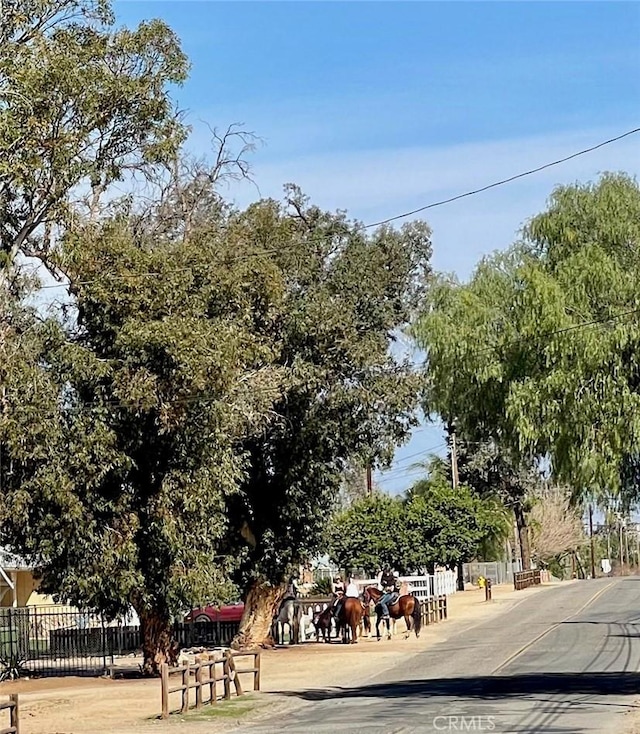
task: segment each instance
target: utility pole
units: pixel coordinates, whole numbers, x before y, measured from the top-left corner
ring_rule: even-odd
[[[595,579],[596,576],[595,571],[595,552],[594,548],[593,525],[593,510],[591,502],[588,509],[589,511],[589,531],[590,539],[591,561],[591,578]]]
[[[623,530],[622,517],[620,514],[619,519],[619,539],[620,561],[620,574],[623,575],[624,573],[624,558],[623,535]]]
[[[630,570],[631,564],[631,559],[629,547],[629,530],[625,520],[625,531],[624,535],[625,541],[625,552],[627,564],[627,572],[631,571]]]
[[[372,495],[372,470],[371,463],[368,461],[366,469],[366,477],[367,493],[368,497]]]
[[[459,483],[458,467],[457,462],[457,456],[456,441],[455,430],[452,426],[450,435],[451,445],[451,458],[452,480],[452,485],[454,489],[458,487]]]
[[[454,490],[459,486],[459,480],[457,460],[457,455],[455,431],[453,424],[449,423],[448,430],[450,437],[450,453],[452,477],[452,486]],[[463,563],[459,562],[457,569],[457,591],[464,591],[464,574]]]

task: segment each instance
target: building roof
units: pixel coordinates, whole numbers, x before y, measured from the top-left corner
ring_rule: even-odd
[[[26,562],[26,560],[15,554],[9,552],[7,549],[0,547],[0,567],[6,571],[27,570],[31,568],[31,565]]]

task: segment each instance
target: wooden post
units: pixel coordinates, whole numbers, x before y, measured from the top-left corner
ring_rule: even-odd
[[[213,657],[209,656],[209,668],[210,704],[217,704],[217,683],[216,664],[215,653]]]
[[[231,696],[231,690],[230,686],[231,684],[230,675],[229,658],[229,654],[225,653],[223,668],[224,674],[223,678],[224,688],[224,696],[226,700],[230,700]]]
[[[204,668],[204,664],[201,658],[196,657],[195,679],[196,683],[196,709],[201,709],[203,704],[202,685],[202,672]]]
[[[243,692],[239,676],[236,669],[234,657],[232,651],[229,654],[229,669],[231,673],[233,682],[235,687],[237,696],[242,696]]]
[[[596,578],[595,564],[595,552],[593,530],[593,508],[591,502],[588,507],[589,519],[589,534],[590,540],[591,562],[591,578],[594,579]]]
[[[190,665],[188,661],[181,672],[182,676],[182,702],[181,713],[186,714],[189,708],[189,686],[190,682],[189,678],[190,674]]]
[[[254,677],[254,691],[260,691],[261,662],[261,656],[259,651],[255,653],[255,663],[254,668],[255,666]]]
[[[161,663],[161,686],[162,708],[162,718],[167,719],[169,715],[168,689],[169,685],[168,663]]]
[[[15,734],[20,734],[19,717],[19,699],[18,694],[10,694],[10,700],[13,705],[10,711],[10,726],[15,729]]]

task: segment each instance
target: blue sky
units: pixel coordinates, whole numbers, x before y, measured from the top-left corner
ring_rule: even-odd
[[[608,2],[372,2],[142,2],[115,2],[119,22],[129,25],[151,17],[161,17],[177,31],[192,62],[191,79],[175,95],[195,129],[190,144],[197,153],[207,153],[210,138],[203,121],[221,127],[240,121],[265,140],[252,159],[258,191],[247,185],[228,192],[242,206],[259,195],[279,197],[284,183],[295,182],[322,207],[347,209],[352,216],[370,222],[472,189],[580,150],[640,124],[640,4]],[[640,134],[512,184],[426,213],[433,230],[434,268],[467,277],[481,255],[510,245],[524,221],[544,207],[546,198],[556,184],[590,180],[606,169],[640,173]],[[377,479],[391,493],[405,489],[415,477],[409,468],[429,450],[444,451],[440,427],[425,425],[397,453],[394,468]]]

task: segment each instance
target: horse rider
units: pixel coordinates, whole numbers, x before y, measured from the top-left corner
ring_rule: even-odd
[[[290,578],[283,598],[280,605],[281,610],[287,601],[295,600],[298,595],[298,588],[297,583],[296,576],[294,573]]]
[[[334,579],[331,586],[334,599],[332,607],[334,616],[337,618],[341,610],[343,599],[345,592],[345,585],[340,575],[337,575]]]
[[[392,600],[395,593],[397,592],[399,584],[397,575],[393,572],[387,563],[378,575],[378,586],[383,592],[383,596],[379,599],[378,604],[382,613],[382,619],[389,619],[389,612],[388,605]]]
[[[360,598],[360,591],[358,585],[353,577],[349,577],[347,585],[345,591],[345,597]]]

